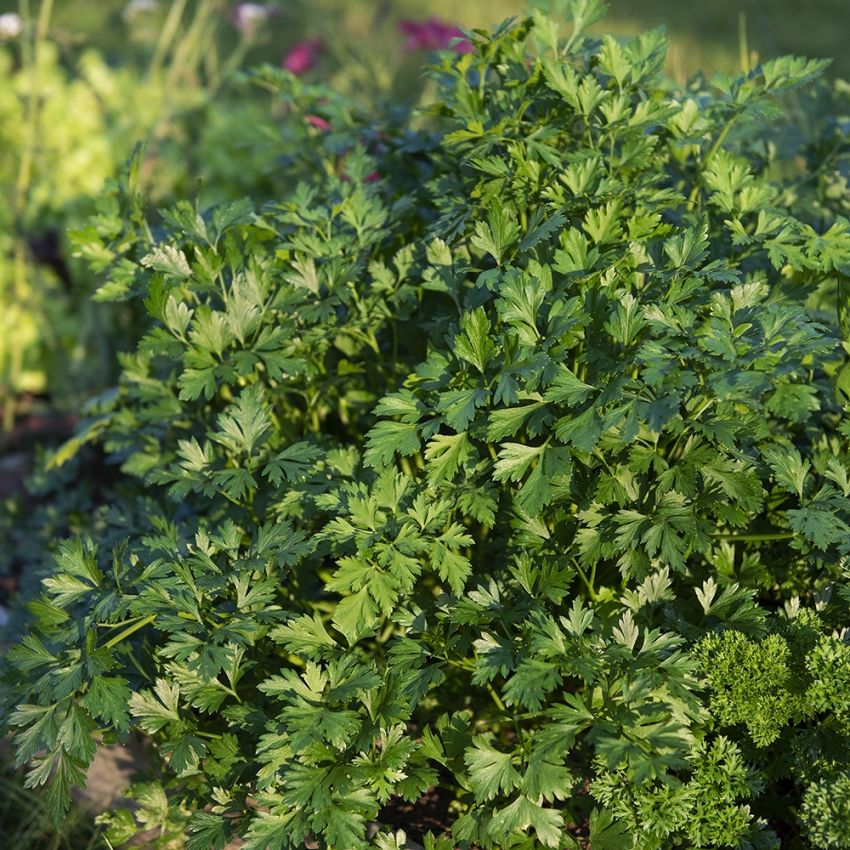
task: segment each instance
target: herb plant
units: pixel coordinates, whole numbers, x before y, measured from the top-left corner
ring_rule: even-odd
[[[139,730],[152,738],[160,763],[134,791],[139,807],[107,817],[113,845],[149,829],[158,841],[219,850],[237,836],[245,849],[404,847],[394,813],[432,788],[449,798],[444,825],[421,838],[426,847],[664,850],[671,848],[847,848],[850,843],[850,585],[850,494],[844,294],[850,272],[850,226],[837,208],[818,218],[810,177],[819,167],[769,138],[787,94],[820,75],[825,63],[790,58],[768,61],[740,77],[698,78],[682,89],[664,79],[665,39],[658,31],[627,40],[587,35],[602,7],[575,0],[568,34],[541,13],[471,36],[472,53],[446,52],[430,72],[442,91],[433,108],[412,118],[393,108],[369,117],[271,68],[258,76],[307,114],[323,108],[333,130],[311,129],[298,188],[285,197],[225,204],[204,212],[184,201],[164,213],[168,235],[111,271],[100,297],[144,301],[151,325],[135,352],[122,356],[118,391],[92,403],[89,420],[53,463],[110,463],[122,471],[86,535],[64,541],[31,609],[32,628],[8,654],[5,722],[30,779],[60,816],[102,738],[109,743]],[[92,253],[110,237],[93,230]]]

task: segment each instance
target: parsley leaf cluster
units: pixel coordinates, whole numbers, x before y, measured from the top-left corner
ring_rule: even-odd
[[[236,837],[246,850],[400,848],[392,808],[437,786],[451,798],[443,834],[424,836],[425,847],[628,850],[850,848],[850,581],[850,432],[844,292],[850,269],[850,230],[840,193],[820,194],[810,178],[842,160],[838,147],[819,158],[810,138],[777,145],[771,135],[791,92],[821,75],[825,63],[784,57],[737,77],[698,78],[681,88],[663,77],[666,43],[660,31],[625,39],[587,35],[603,11],[597,2],[575,0],[570,28],[539,14],[471,35],[474,53],[446,53],[430,71],[441,92],[433,105],[412,115],[392,106],[370,116],[337,97],[335,132],[315,131],[285,167],[300,180],[276,198],[252,198],[201,212],[185,201],[164,212],[153,242],[145,235],[132,187],[115,186],[106,204],[127,215],[122,230],[90,228],[83,237],[105,276],[100,299],[144,301],[150,327],[136,350],[121,355],[121,385],[89,406],[89,419],[53,465],[105,462],[119,471],[78,535],[54,547],[55,559],[30,607],[31,624],[6,658],[3,725],[59,818],[95,754],[96,740],[123,741],[134,730],[151,738],[158,768],[132,791],[139,807],[106,817],[113,844],[153,829],[162,846],[184,837],[189,850],[219,850]],[[303,112],[333,95],[268,67],[255,76]]]

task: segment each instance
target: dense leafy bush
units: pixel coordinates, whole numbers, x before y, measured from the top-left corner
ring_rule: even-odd
[[[655,31],[628,41],[586,36],[600,9],[577,1],[568,39],[542,14],[473,38],[474,53],[447,53],[432,73],[442,88],[436,107],[410,121],[395,111],[371,118],[268,68],[260,76],[313,121],[296,191],[265,203],[235,202],[202,213],[185,201],[166,214],[169,236],[112,271],[102,297],[144,299],[151,326],[135,353],[123,356],[118,392],[94,401],[83,429],[54,461],[115,467],[105,499],[89,516],[90,536],[65,541],[31,609],[33,628],[8,654],[6,722],[31,779],[60,813],[94,753],[98,733],[113,742],[137,728],[154,739],[162,766],[134,790],[141,807],[109,817],[113,844],[140,831],[199,850],[242,836],[246,850],[298,847],[309,838],[326,848],[400,847],[398,800],[416,801],[431,787],[444,800],[444,836],[423,838],[429,848],[838,848],[850,846],[849,586],[850,478],[841,285],[850,268],[850,231],[837,195],[820,192],[820,163],[835,163],[804,134],[776,145],[764,122],[776,123],[781,96],[820,74],[823,64],[790,58],[765,63],[741,78],[697,79],[682,91],[662,78],[665,38]],[[90,248],[96,254],[110,236],[94,231]]]
[[[266,14],[268,19],[245,23],[245,5],[233,7],[218,0],[164,4],[151,11],[148,4],[129,4],[111,31],[113,52],[63,30],[51,11],[64,12],[49,0],[21,6],[35,13],[17,24],[22,30],[11,40],[0,35],[0,341],[0,424],[6,431],[15,424],[17,401],[25,394],[45,399],[53,410],[74,409],[86,396],[115,381],[115,352],[135,343],[139,332],[127,310],[111,309],[92,300],[91,276],[76,257],[72,235],[94,214],[94,202],[140,140],[147,141],[140,174],[149,202],[149,225],[156,231],[156,208],[193,192],[200,184],[205,203],[224,202],[250,193],[269,198],[282,187],[269,176],[276,158],[286,151],[286,138],[276,138],[276,119],[263,92],[233,79],[240,63],[284,56],[293,36],[308,33],[315,22],[301,5],[288,6],[285,15],[275,15],[255,3],[254,16]],[[370,92],[361,63],[351,60],[346,73],[365,92]],[[338,84],[338,65],[322,56],[320,71]],[[112,56],[116,41],[124,49]]]
[[[214,59],[226,69],[231,58],[240,58],[248,42],[244,39],[230,55],[220,55],[215,39],[202,40],[214,12],[210,0],[198,4],[170,29],[149,39],[153,57],[143,52],[117,66],[93,48],[74,49],[50,29],[52,2],[38,3],[38,16],[25,22],[18,38],[0,45],[0,199],[0,405],[4,427],[14,425],[15,401],[23,392],[49,396],[54,408],[66,409],[115,378],[114,351],[136,336],[132,321],[123,313],[92,303],[89,279],[67,243],[67,231],[80,228],[93,212],[92,202],[141,139],[150,139],[145,162],[146,190],[161,203],[187,193],[198,179],[211,177],[219,199],[231,199],[263,186],[262,176],[268,161],[257,152],[255,164],[234,175],[232,166],[222,167],[228,152],[232,163],[245,136],[245,127],[268,123],[268,109],[260,99],[241,96],[212,97],[225,81],[203,72],[202,61]],[[225,140],[222,115],[233,119]],[[128,38],[135,22],[128,20],[123,35]]]

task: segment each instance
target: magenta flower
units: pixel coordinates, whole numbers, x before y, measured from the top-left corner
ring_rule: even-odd
[[[317,38],[297,42],[283,59],[281,67],[297,76],[301,75],[312,69],[316,64],[324,46],[321,39]]]
[[[312,114],[308,114],[305,118],[306,123],[322,131],[327,132],[332,129],[332,125],[325,119],[320,116]]]
[[[403,50],[410,52],[418,50],[442,50],[451,49],[459,53],[470,53],[474,48],[458,27],[435,18],[430,18],[423,21],[417,21],[406,19],[399,21],[399,29],[406,37]],[[453,44],[453,39],[461,39]]]

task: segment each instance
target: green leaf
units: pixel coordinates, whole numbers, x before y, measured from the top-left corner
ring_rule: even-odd
[[[514,213],[504,204],[498,203],[492,205],[488,210],[486,223],[480,221],[475,224],[475,232],[471,240],[474,246],[493,257],[497,265],[501,265],[506,252],[515,242],[519,234],[519,230]]]
[[[773,472],[777,484],[790,492],[795,493],[802,498],[806,479],[810,466],[808,460],[804,461],[797,450],[791,447],[785,448],[767,448],[762,454]]]
[[[94,676],[91,680],[88,691],[82,699],[82,703],[92,716],[113,726],[120,731],[128,731],[131,693],[127,680],[120,677]]]
[[[450,435],[437,434],[430,440],[425,449],[425,456],[427,472],[429,480],[434,483],[453,478],[458,469],[470,453],[471,447],[466,433]]]
[[[252,454],[255,448],[263,442],[270,432],[271,424],[267,407],[263,402],[262,391],[258,384],[241,393],[235,404],[229,408],[229,412],[220,415],[218,419],[218,431],[211,434],[212,438],[234,453]]]
[[[291,813],[280,815],[259,813],[251,819],[249,828],[242,845],[243,850],[288,850],[292,845],[289,836],[295,814]]]
[[[560,366],[554,378],[551,382],[544,395],[545,401],[559,403],[567,402],[571,406],[579,405],[593,392],[595,388],[578,379],[571,371],[564,366]]]
[[[74,436],[62,444],[50,457],[48,461],[48,468],[52,469],[60,467],[78,455],[81,448],[86,444],[96,441],[107,428],[112,420],[112,416],[103,416],[89,421],[77,431]]]
[[[475,310],[464,314],[461,320],[461,327],[462,333],[455,338],[454,348],[456,355],[473,365],[479,372],[483,374],[496,349],[491,337],[491,324],[484,309],[480,307]]]
[[[507,682],[504,689],[506,703],[512,705],[521,705],[533,711],[540,710],[547,698],[561,683],[562,677],[557,664],[544,659],[528,658],[520,662],[514,674]]]
[[[473,745],[464,752],[464,761],[469,771],[470,780],[476,799],[480,802],[491,800],[501,793],[508,793],[518,787],[521,781],[520,775],[512,763],[513,759],[510,753],[503,753],[489,746],[483,738],[477,737],[472,740]]]
[[[387,466],[397,452],[401,456],[416,454],[420,448],[420,442],[415,424],[389,421],[381,421],[372,428],[367,436],[367,447],[364,454],[364,463],[368,466],[372,467]]]
[[[532,415],[543,407],[543,402],[536,402],[518,407],[504,408],[493,411],[490,415],[487,431],[487,440],[493,442],[497,442],[507,437],[514,436]]]
[[[129,701],[130,711],[133,717],[137,718],[140,727],[149,734],[158,732],[170,723],[180,723],[180,716],[178,710],[178,702],[180,694],[179,685],[160,678],[156,680],[153,692],[147,691],[132,694]]]
[[[506,842],[509,836],[513,834],[526,835],[529,829],[534,829],[540,842],[547,847],[560,847],[564,824],[563,816],[557,810],[536,805],[524,795],[520,795],[508,806],[496,811],[488,828],[488,833],[499,842]]]
[[[337,645],[326,629],[318,613],[311,616],[303,615],[287,622],[283,625],[276,626],[270,633],[272,640],[282,645],[290,652],[310,657],[323,655],[327,651]]]
[[[544,212],[543,208],[537,208],[529,224],[529,228],[520,242],[519,251],[523,254],[561,229],[566,224],[566,218],[562,213],[558,212],[543,220]]]
[[[535,459],[539,458],[545,449],[545,445],[533,446],[517,443],[508,442],[501,445],[497,460],[495,464],[493,478],[498,481],[510,480],[515,482],[522,479]]]
[[[190,277],[191,269],[184,253],[175,246],[167,245],[159,245],[150,253],[141,258],[141,264],[146,267],[164,273],[173,278],[182,279]]]
[[[319,448],[307,442],[301,441],[288,446],[271,458],[264,470],[263,475],[269,479],[274,485],[280,487],[285,481],[291,484],[303,483],[308,477],[313,463],[321,457],[322,453]]]
[[[71,805],[71,792],[74,787],[81,788],[86,784],[86,770],[89,764],[73,757],[60,746],[33,760],[33,766],[26,776],[25,787],[34,788],[47,784],[43,799],[51,820],[55,828],[59,829]]]
[[[334,624],[352,646],[374,628],[376,623],[377,609],[366,587],[365,587],[350,596],[343,598],[336,607],[333,617]]]
[[[595,808],[591,813],[589,822],[590,830],[590,841],[595,849],[602,850],[637,850],[634,837],[626,824],[615,821],[613,816],[610,812]]]
[[[160,745],[160,750],[168,759],[170,768],[179,778],[198,774],[200,761],[206,755],[207,749],[206,743],[201,739],[192,735],[181,735],[177,740],[167,741]]]
[[[213,814],[199,811],[193,814],[188,825],[189,834],[186,846],[187,850],[222,850],[231,839],[232,834],[226,818]]]
[[[603,0],[572,0],[568,7],[573,23],[573,32],[570,40],[571,44],[591,26],[603,18],[607,11],[607,7]]]
[[[557,800],[565,800],[570,799],[575,782],[573,775],[556,753],[549,752],[547,747],[539,746],[532,750],[522,787],[525,794],[532,800],[542,798],[549,802]]]

